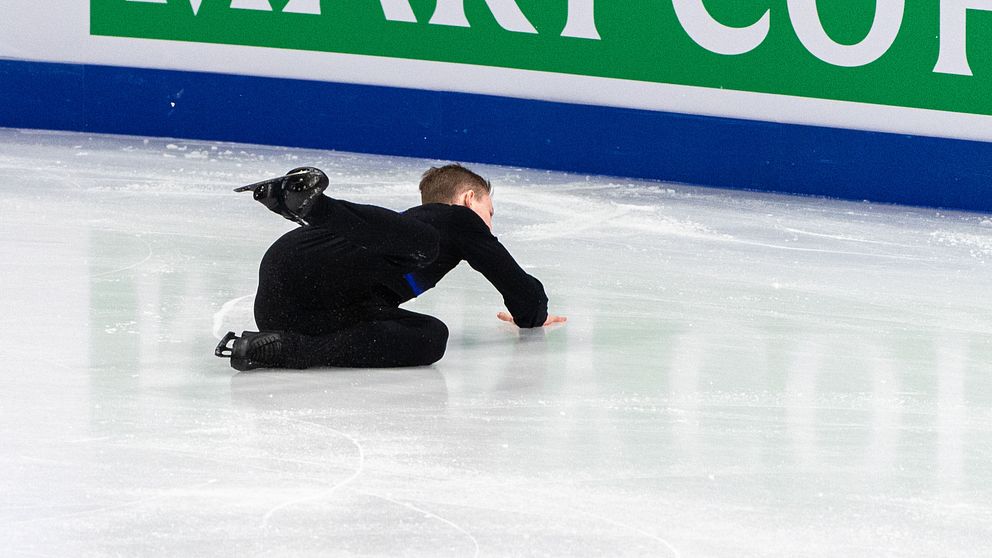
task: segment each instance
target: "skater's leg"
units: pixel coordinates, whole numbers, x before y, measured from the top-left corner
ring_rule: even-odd
[[[258,368],[279,368],[302,369],[318,367],[379,368],[427,366],[439,361],[444,355],[448,338],[448,330],[444,323],[434,317],[390,307],[365,309],[362,319],[342,329],[323,335],[307,335],[291,331],[244,332],[240,338],[231,333],[221,341],[215,352],[217,356],[230,357],[232,367],[243,371]]]
[[[288,341],[285,366],[292,368],[331,367],[346,367],[369,368],[427,366],[440,360],[445,352],[448,335],[448,330],[444,323],[433,317],[395,308],[379,311],[367,320],[333,333],[317,337],[289,333],[283,334]]]

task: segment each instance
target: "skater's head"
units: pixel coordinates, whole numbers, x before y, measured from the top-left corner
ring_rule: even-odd
[[[492,201],[492,185],[481,176],[458,164],[451,164],[440,167],[433,167],[425,172],[420,183],[420,189],[422,197],[422,203],[438,203],[464,206],[474,211],[492,229],[493,206]]]

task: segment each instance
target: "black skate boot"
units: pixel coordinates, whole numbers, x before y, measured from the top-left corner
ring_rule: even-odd
[[[317,199],[328,186],[329,181],[325,173],[315,167],[300,167],[290,171],[284,176],[270,179],[237,188],[235,192],[253,191],[253,198],[265,205],[268,209],[302,225],[307,225],[306,217],[309,213]]]
[[[283,368],[283,354],[284,341],[282,335],[278,332],[256,332],[244,331],[240,338],[233,332],[228,332],[215,349],[215,355],[224,358],[229,357],[231,366],[240,371],[246,371],[258,368]],[[233,343],[229,348],[228,345],[233,339]]]

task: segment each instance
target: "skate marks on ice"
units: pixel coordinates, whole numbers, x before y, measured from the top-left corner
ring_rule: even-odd
[[[622,242],[629,234],[678,238],[699,242],[723,243],[780,251],[910,262],[931,263],[939,260],[933,257],[932,244],[963,250],[983,263],[992,260],[992,224],[979,216],[894,206],[878,206],[810,198],[793,198],[764,194],[742,192],[735,197],[687,186],[663,189],[642,184],[612,184],[576,187],[570,184],[538,189],[536,185],[506,185],[498,190],[495,200],[503,219],[512,212],[528,215],[531,221],[513,226],[498,227],[506,239],[523,242],[580,239],[600,242],[609,237]],[[824,228],[816,231],[808,227],[821,221]],[[931,230],[919,229],[921,219]],[[708,206],[709,211],[700,211],[698,205]],[[803,200],[812,206],[803,211]],[[503,206],[521,209],[504,211]]]
[[[263,515],[261,525],[264,528],[268,527],[270,519],[277,513],[289,507],[309,502],[323,500],[331,497],[341,488],[351,483],[361,476],[365,469],[365,450],[360,442],[352,436],[328,426],[314,422],[278,415],[271,415],[272,418],[294,424],[300,424],[318,428],[348,440],[357,449],[357,463],[354,473],[327,489],[311,495],[287,500],[271,508]]]
[[[305,496],[288,499],[270,508],[262,517],[261,528],[272,527],[276,515],[290,508],[304,504],[325,501],[347,487],[354,493],[400,507],[447,526],[467,538],[474,550],[472,556],[477,557],[480,553],[480,544],[474,535],[464,527],[451,519],[418,505],[374,491],[350,488],[367,471],[366,446],[357,437],[317,421],[330,418],[313,415],[313,409],[296,408],[293,416],[287,415],[288,409],[276,410],[282,405],[276,401],[274,409],[267,404],[257,420],[269,420],[307,427],[322,432],[328,432],[349,442],[355,448],[357,461],[354,469],[350,475],[326,488]],[[369,377],[369,371],[353,371],[345,369],[299,372],[294,371],[245,373],[238,375],[241,392],[255,392],[254,386],[248,385],[254,379],[276,382],[287,389],[284,393],[291,394],[297,389],[318,390],[321,386],[335,392],[334,385],[356,388],[355,372],[361,377]],[[416,376],[416,371],[396,371],[397,375]],[[379,375],[391,373],[389,371],[378,371]],[[379,385],[379,382],[372,382],[372,386]]]
[[[130,264],[107,271],[99,272],[90,275],[90,279],[98,279],[108,277],[130,271],[140,267],[150,261],[154,257],[154,252],[151,244],[147,241],[139,234],[128,234],[128,236],[137,240],[143,244],[146,250],[145,256],[140,260]],[[99,231],[102,232],[110,232],[108,231]]]
[[[424,516],[438,521],[451,527],[468,538],[474,546],[474,551],[473,558],[477,558],[480,553],[480,545],[475,536],[460,525],[435,513],[426,510],[409,503],[378,494],[363,491],[362,494],[388,502],[408,509]]]
[[[582,515],[628,530],[632,531],[649,539],[659,543],[670,553],[673,558],[682,558],[680,551],[667,540],[656,535],[645,531],[639,528],[601,515],[580,509],[572,508],[573,511]]]
[[[606,234],[619,232],[630,233],[643,233],[699,239],[729,238],[693,221],[670,216],[662,209],[652,205],[632,203],[628,200],[602,199],[572,193],[555,191],[544,192],[538,191],[536,186],[508,186],[501,189],[495,199],[497,206],[505,205],[523,210],[507,210],[500,216],[511,215],[516,211],[539,221],[511,228],[507,226],[503,234],[506,238],[523,242],[540,242],[559,239],[592,238],[601,238]]]
[[[578,525],[584,524],[611,537],[631,538],[614,530],[594,526],[599,523],[628,532],[658,545],[656,550],[638,543],[638,548],[655,556],[681,556],[679,550],[668,540],[648,530],[613,517],[617,509],[607,512],[596,508],[595,502],[573,503],[584,499],[569,482],[565,488],[553,479],[518,477],[508,480],[474,469],[471,465],[460,464],[454,469],[444,460],[429,459],[425,469],[396,468],[397,462],[389,456],[400,450],[404,456],[411,448],[423,445],[423,426],[429,425],[430,438],[442,455],[448,455],[452,441],[442,434],[447,431],[445,424],[459,431],[461,422],[452,418],[451,412],[462,413],[457,409],[447,409],[444,374],[427,369],[377,371],[337,369],[300,372],[256,372],[239,374],[231,381],[241,400],[264,413],[258,418],[326,425],[326,420],[349,423],[349,431],[371,432],[370,437],[349,435],[364,448],[364,455],[376,455],[377,467],[366,461],[361,473],[366,480],[353,476],[313,495],[317,499],[325,499],[343,489],[400,506],[456,530],[470,540],[477,556],[485,546],[466,523],[489,525],[483,529],[487,537],[496,537],[491,525],[500,525],[507,516],[520,516],[528,527],[546,522],[568,527],[564,540],[574,545],[574,533],[589,533]],[[361,524],[363,515],[373,516],[383,513],[372,506],[355,504],[352,520]],[[438,512],[437,507],[464,510],[463,520]],[[411,394],[402,386],[421,386],[421,392],[438,392],[438,397]],[[295,499],[280,506],[303,504],[307,499]],[[461,375],[467,373],[456,368],[450,374]],[[296,409],[291,417],[284,414],[290,408]],[[473,412],[488,413],[472,405]],[[521,541],[518,550],[530,547]],[[413,431],[421,434],[411,439]]]
[[[159,490],[157,494],[149,497],[120,503],[101,506],[91,509],[51,516],[9,521],[6,525],[23,525],[33,523],[52,521],[57,521],[107,513],[143,506],[164,500],[186,498],[192,494],[196,494],[198,490],[217,483],[218,479],[212,479],[201,483],[186,487],[181,487]]]

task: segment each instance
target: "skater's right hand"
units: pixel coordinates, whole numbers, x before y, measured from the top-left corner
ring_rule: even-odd
[[[563,323],[567,322],[567,317],[561,316],[557,316],[549,315],[547,319],[543,325],[545,327],[556,324]],[[500,320],[511,323],[515,323],[513,317],[509,313],[505,312],[500,312],[496,315]]]

